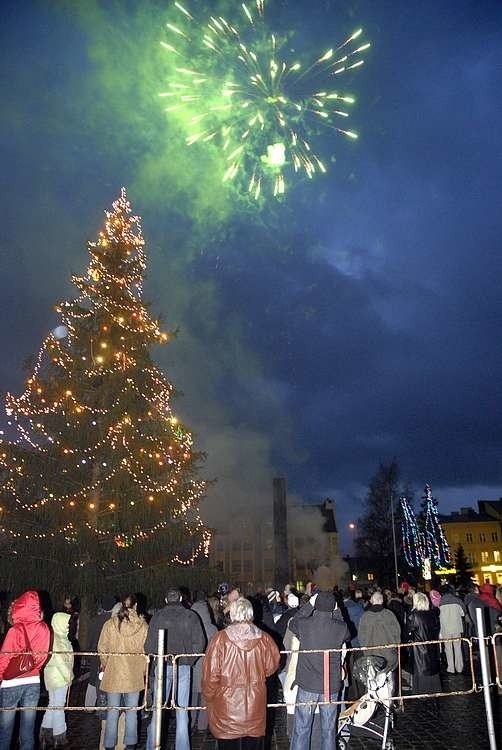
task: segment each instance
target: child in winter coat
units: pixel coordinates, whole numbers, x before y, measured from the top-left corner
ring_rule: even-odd
[[[73,679],[73,648],[69,638],[69,630],[71,615],[65,612],[58,612],[53,615],[51,622],[53,634],[52,654],[44,670],[44,680],[49,696],[48,710],[44,714],[40,732],[40,750],[53,747],[62,748],[67,746],[66,737],[66,727],[64,707],[66,703],[69,688]]]

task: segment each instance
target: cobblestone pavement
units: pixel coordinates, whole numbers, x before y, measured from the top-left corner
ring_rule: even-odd
[[[397,710],[392,736],[396,750],[486,750],[488,743],[483,697],[481,693],[460,696],[446,696],[439,699],[439,715],[430,702],[419,699],[405,702],[404,711]],[[68,716],[68,735],[70,742],[70,750],[97,750],[99,745],[100,722],[97,716],[72,711]],[[274,709],[272,716],[273,729],[267,740],[267,750],[288,750],[289,742],[286,732],[286,709]],[[192,738],[192,750],[216,750],[216,743],[208,732],[194,732]],[[470,683],[466,677],[445,675],[443,681],[443,690],[451,692],[469,689]],[[502,739],[502,697],[495,692],[493,700],[497,736]],[[352,737],[349,746],[350,750],[364,750],[380,747],[377,743],[367,738]],[[74,686],[72,703],[81,705],[86,683]],[[174,750],[174,734],[171,725],[164,740],[163,749]],[[138,750],[145,750],[146,721],[143,720]]]

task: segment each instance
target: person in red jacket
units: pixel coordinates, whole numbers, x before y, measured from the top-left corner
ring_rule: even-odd
[[[13,731],[16,709],[20,707],[34,710],[20,710],[20,723],[19,746],[20,750],[33,750],[35,743],[34,733],[36,716],[36,709],[40,694],[40,672],[48,656],[50,645],[50,630],[43,620],[38,593],[34,591],[26,591],[13,602],[11,616],[13,625],[7,633],[0,654],[0,708],[9,710],[0,711],[0,750],[9,750]],[[33,656],[34,665],[31,670],[16,676],[9,673],[9,664],[16,659],[16,653],[27,651],[26,641]]]

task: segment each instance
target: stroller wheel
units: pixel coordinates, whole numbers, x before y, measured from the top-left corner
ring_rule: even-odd
[[[338,740],[338,750],[347,750],[348,746],[348,741],[344,737],[340,737]]]

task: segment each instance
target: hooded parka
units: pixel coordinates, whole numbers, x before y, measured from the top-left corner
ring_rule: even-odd
[[[146,659],[144,655],[144,648],[148,627],[144,619],[138,615],[134,609],[128,609],[128,616],[120,622],[119,618],[114,616],[103,625],[98,645],[101,663],[104,668],[104,674],[101,684],[101,689],[106,692],[115,693],[125,693],[141,691],[145,688]],[[111,651],[114,655],[109,655]]]
[[[11,614],[13,625],[9,630],[2,645],[2,651],[0,655],[0,683],[3,688],[39,682],[40,671],[47,658],[50,644],[50,632],[48,626],[41,618],[42,617],[39,597],[37,591],[26,591],[14,601]],[[3,675],[15,653],[5,653],[9,652],[22,652],[26,650],[24,631],[28,638],[29,645],[34,654],[34,668],[28,673],[24,673],[22,677],[2,681]]]
[[[71,684],[73,677],[73,649],[68,635],[71,615],[65,612],[58,612],[53,615],[51,622],[53,633],[52,654],[44,669],[44,681],[47,688],[51,690]]]
[[[261,737],[265,735],[266,721],[266,678],[277,670],[280,657],[278,648],[271,637],[252,623],[236,622],[214,636],[209,643],[203,664],[202,689],[207,704],[209,727],[214,737],[218,739],[235,739],[243,737]]]

